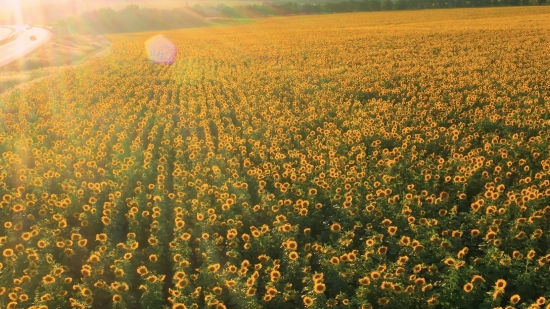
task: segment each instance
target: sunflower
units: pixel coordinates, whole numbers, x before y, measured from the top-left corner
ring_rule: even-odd
[[[383,246],[382,246],[380,247],[379,247],[377,252],[378,252],[379,255],[383,255],[387,253],[387,247]]]
[[[303,301],[304,305],[308,307],[312,305],[314,301],[313,299],[308,296],[307,296],[303,298]]]
[[[94,287],[99,288],[100,288],[100,289],[105,287],[105,283],[100,281],[98,281],[94,283]]]
[[[463,290],[468,293],[472,291],[474,286],[473,285],[472,283],[467,283],[463,286]]]
[[[395,271],[395,274],[398,275],[399,275],[405,272],[405,269],[402,267],[397,267]]]
[[[44,302],[48,301],[52,299],[52,296],[49,294],[45,294],[41,296],[40,299],[40,300]]]
[[[217,286],[212,289],[214,290],[212,290],[214,294],[219,295],[221,294],[223,290],[222,289],[222,288]]]
[[[294,261],[298,259],[299,257],[298,253],[294,251],[293,251],[289,253],[288,256],[290,260]]]
[[[381,288],[382,290],[393,289],[393,284],[390,282],[385,281],[381,283]]]
[[[114,294],[116,295],[113,295],[112,299],[114,303],[118,303],[122,301],[122,296],[118,294]]]
[[[473,283],[478,283],[485,282],[485,280],[482,276],[478,275],[477,275],[473,276],[473,277],[471,281]]]
[[[148,270],[146,266],[141,266],[137,268],[137,273],[141,275],[142,276],[146,275],[147,273],[148,275]]]
[[[80,291],[83,296],[90,296],[92,295],[92,291],[91,290],[87,288],[82,288],[84,289],[80,289],[82,290]]]
[[[124,276],[124,271],[122,269],[116,268],[115,269],[114,274],[116,275],[114,276],[120,277]]]
[[[234,288],[232,287],[236,286],[237,282],[234,280],[228,280],[226,281],[225,282],[225,286],[229,289]]]
[[[436,298],[432,297],[431,298],[427,300],[428,305],[431,306],[435,306],[439,304],[438,300]]]
[[[495,285],[498,290],[504,290],[505,286],[506,288],[507,283],[504,279],[500,279],[498,280],[497,280]]]
[[[246,296],[251,297],[255,295],[256,293],[256,289],[252,287],[250,287],[247,289]]]
[[[272,270],[274,271],[271,271],[270,275],[271,281],[276,282],[278,281],[281,275],[282,274],[278,271],[276,270]]]
[[[183,233],[180,237],[180,239],[186,241],[190,239],[191,237],[192,236],[188,233]],[[133,242],[136,244],[136,249],[138,244],[137,242]]]
[[[286,244],[287,249],[294,250],[298,249],[297,248],[297,244],[296,241],[288,241]]]
[[[314,286],[314,291],[319,294],[324,293],[324,292],[326,289],[326,288],[325,284],[321,283],[316,283]]]
[[[188,283],[187,279],[180,279],[182,280],[178,280],[177,284],[176,282],[176,287],[180,289],[184,289],[188,284]]]
[[[217,272],[219,270],[220,266],[220,264],[218,263],[210,265],[207,267],[210,272]]]
[[[342,229],[340,224],[338,223],[333,223],[330,228],[331,231],[334,232],[340,232],[341,230]]]
[[[91,267],[90,267],[87,265],[83,265],[82,269],[81,270],[82,275],[85,276],[90,276],[91,274]],[[68,279],[67,277],[66,279]]]
[[[410,237],[404,236],[402,236],[400,240],[399,245],[404,246],[409,246],[409,245],[411,241],[410,242]]]
[[[398,258],[397,263],[397,264],[401,266],[405,264],[409,259],[409,257],[407,256],[402,256]]]
[[[497,234],[494,232],[488,232],[486,235],[486,240],[491,240],[495,239]]]
[[[92,262],[98,262],[100,261],[100,257],[94,254],[92,254],[88,260],[88,262],[94,263]]]
[[[520,297],[518,294],[513,295],[510,299],[510,302],[515,305],[519,302],[521,298]]]
[[[371,282],[369,278],[365,276],[366,277],[361,278],[358,280],[359,284],[363,285],[367,286],[365,285],[370,285],[370,281]]]
[[[59,268],[55,268],[54,271],[54,275],[56,276],[60,276],[62,273],[63,275],[64,269],[60,267]]]
[[[424,278],[416,278],[414,281],[415,284],[421,286],[419,285],[424,285],[426,282]]]
[[[47,276],[43,277],[42,282],[45,284],[51,284],[55,282],[55,277],[54,277],[50,275],[45,275]]]
[[[103,216],[101,220],[104,225],[109,225],[111,223],[111,219],[109,217]]]
[[[96,237],[96,241],[102,242],[106,242],[107,240],[107,234],[103,233],[101,234],[97,234]]]
[[[152,283],[156,283],[158,280],[157,276],[153,275],[149,276],[145,279],[149,282]]]

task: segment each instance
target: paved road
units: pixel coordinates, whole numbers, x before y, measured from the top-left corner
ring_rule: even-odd
[[[10,28],[5,27],[7,28],[5,28],[1,26],[0,27],[0,40],[1,40],[7,37],[12,31],[12,29]]]
[[[30,53],[48,41],[49,41],[52,36],[51,31],[43,28],[34,27],[31,29],[26,29],[23,27],[18,27],[18,30],[23,31],[23,34],[14,40],[6,44],[0,45],[0,67],[4,66],[19,58],[24,56]],[[36,36],[36,41],[31,41],[30,38],[31,34]]]

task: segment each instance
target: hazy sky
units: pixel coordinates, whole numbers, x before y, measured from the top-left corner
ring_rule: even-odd
[[[219,2],[233,5],[238,4],[256,2],[261,2],[261,0],[0,0],[0,24],[23,24],[27,22],[38,23],[47,23],[68,17],[69,16],[74,16],[101,8],[110,7],[116,10],[120,10],[130,4],[136,4],[143,7],[146,2],[147,8],[168,9],[179,8],[186,5],[202,4],[205,5],[217,5]],[[73,5],[66,5],[69,3],[73,3]]]
[[[23,5],[21,6],[34,5],[44,3],[57,3],[65,1],[63,0],[0,0],[0,7],[4,8],[10,6],[10,7]]]
[[[0,24],[5,23],[5,19],[16,20],[20,23],[18,16],[26,16],[22,19],[27,19],[39,22],[44,20],[44,15],[48,16],[45,20],[51,20],[52,15],[55,16],[53,19],[64,16],[83,13],[84,12],[104,7],[112,7],[116,9],[120,9],[131,3],[140,4],[146,0],[55,0],[0,0]],[[180,6],[184,3],[180,0],[176,1],[166,0],[147,0],[148,4],[159,3],[176,3]],[[75,5],[66,5],[70,3]]]

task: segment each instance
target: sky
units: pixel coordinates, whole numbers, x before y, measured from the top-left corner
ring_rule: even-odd
[[[0,7],[3,9],[7,7],[27,6],[31,6],[39,4],[51,4],[62,3],[67,0],[0,0]]]

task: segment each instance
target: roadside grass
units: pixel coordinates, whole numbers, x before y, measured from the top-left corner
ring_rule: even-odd
[[[107,51],[110,45],[110,41],[104,37],[100,36],[74,35],[68,35],[64,36],[55,36],[48,42],[30,54],[11,63],[1,68],[0,69],[0,93],[3,93],[15,87],[25,85],[32,81],[53,75],[65,67],[79,65],[94,57]]]
[[[2,40],[9,36],[12,32],[13,34],[13,30],[14,29],[3,26],[0,26],[0,40]]]
[[[67,65],[77,65],[88,56],[110,45],[110,41],[104,37],[100,36],[74,35],[66,35],[60,36],[54,35],[52,39],[30,54],[11,63],[1,68],[0,73],[15,71],[19,72],[33,70],[40,68],[51,67],[55,67]]]

